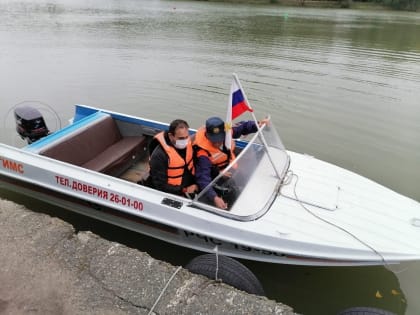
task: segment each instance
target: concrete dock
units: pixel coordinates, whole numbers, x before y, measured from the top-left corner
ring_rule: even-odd
[[[33,212],[20,205],[0,198],[0,314],[156,314],[279,314],[290,315],[295,314],[290,307],[265,298],[245,293],[229,286],[189,272],[183,268],[153,259],[148,254],[102,238],[89,232],[76,233],[71,224],[44,214]]]

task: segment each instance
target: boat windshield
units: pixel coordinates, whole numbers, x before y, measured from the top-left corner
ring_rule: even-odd
[[[231,216],[244,220],[254,219],[266,212],[274,199],[277,192],[284,178],[290,163],[290,159],[272,122],[268,125],[264,125],[254,134],[252,134],[249,140],[236,140],[236,158],[204,189],[200,193],[194,200],[195,205],[213,212],[215,209],[213,202],[206,197],[208,190],[213,189],[227,202],[229,211],[225,212],[227,216]]]

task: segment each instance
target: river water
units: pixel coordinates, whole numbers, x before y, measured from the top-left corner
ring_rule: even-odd
[[[163,121],[181,117],[189,121],[192,128],[198,128],[210,114],[224,116],[233,71],[238,74],[258,118],[270,114],[288,150],[309,154],[359,173],[420,202],[420,39],[420,15],[416,13],[297,8],[262,5],[232,4],[182,1],[122,0],[1,0],[0,8],[0,109],[3,114],[1,141],[19,146],[19,140],[14,132],[10,108],[24,101],[38,101],[56,112],[49,119],[53,130],[72,116],[73,104],[82,103]],[[393,272],[383,267],[335,268],[321,268],[263,264],[244,261],[262,281],[269,298],[291,305],[298,312],[305,314],[333,314],[342,309],[353,306],[373,306],[408,315],[420,314],[420,263],[392,267]],[[36,210],[42,209],[64,218],[80,229],[90,229],[103,236],[148,252],[155,257],[177,264],[184,264],[197,253],[77,216],[13,194],[1,191],[1,195],[25,204]]]

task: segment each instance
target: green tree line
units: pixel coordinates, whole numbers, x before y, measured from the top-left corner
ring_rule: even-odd
[[[316,3],[322,2],[325,3],[318,6],[329,6],[328,3],[332,6],[336,7],[349,8],[356,6],[363,3],[386,7],[396,10],[400,10],[417,11],[420,9],[420,0],[296,0],[295,4],[302,6],[316,6],[315,2]],[[268,0],[272,3],[282,3],[284,0]],[[288,2],[287,0],[284,1]]]
[[[387,7],[394,8],[392,9],[402,10],[417,11],[420,6],[420,0],[367,0],[365,1],[359,1],[362,2],[372,2],[377,4],[381,4]],[[351,1],[353,0],[349,0],[347,1]]]

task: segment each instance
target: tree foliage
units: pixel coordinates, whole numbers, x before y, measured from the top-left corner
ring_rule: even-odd
[[[420,0],[358,0],[336,0],[342,4],[342,7],[347,7],[351,6],[351,1],[358,2],[369,2],[377,4],[381,4],[387,7],[398,10],[402,10],[417,11],[420,7]]]
[[[384,4],[385,4],[395,9],[404,10],[417,11],[420,6],[420,0],[381,0],[385,2]]]

